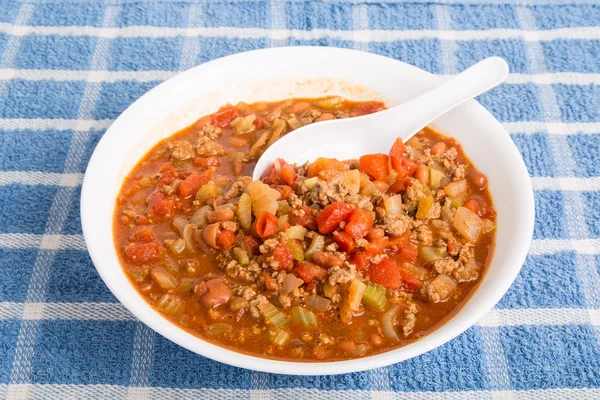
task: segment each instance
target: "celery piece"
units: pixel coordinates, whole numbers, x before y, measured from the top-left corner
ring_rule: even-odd
[[[251,132],[255,130],[254,122],[256,118],[256,114],[251,114],[244,117],[239,117],[234,120],[230,124],[234,129],[236,134],[243,134]]]
[[[351,311],[358,311],[360,308],[360,303],[366,288],[366,286],[363,282],[358,279],[353,279],[350,283],[348,290],[348,295],[347,302]]]
[[[240,264],[244,266],[249,264],[249,258],[248,253],[244,250],[238,247],[234,247],[233,252],[235,258],[238,262]]]
[[[486,234],[495,230],[496,228],[496,224],[492,221],[488,219],[486,219],[485,218],[482,232],[485,234]]]
[[[440,184],[443,177],[444,177],[444,173],[434,168],[430,167],[429,170],[429,186],[435,188],[439,187]]]
[[[288,323],[288,320],[283,313],[272,304],[270,303],[266,303],[258,306],[260,310],[263,314],[266,319],[275,327],[280,327]]]
[[[228,324],[224,323],[215,323],[211,324],[206,327],[206,331],[207,335],[212,336],[217,336],[229,333],[232,331],[232,326]]]
[[[173,316],[178,315],[182,313],[184,309],[184,301],[178,297],[170,294],[166,294],[161,297],[156,305],[158,309],[162,310],[164,312],[168,315]]]
[[[294,225],[287,229],[285,233],[289,240],[290,239],[304,240],[307,230],[306,228],[300,225]]]
[[[300,245],[293,239],[289,239],[288,242],[290,248],[293,254],[294,260],[300,262],[300,261],[304,261],[304,253]]]
[[[448,198],[450,201],[452,206],[456,208],[460,207],[464,204],[466,196],[466,193],[462,193],[456,196],[448,196]]]
[[[221,188],[217,186],[214,182],[209,182],[202,186],[196,193],[195,199],[203,203],[204,203],[210,199],[213,199],[217,197],[222,194]]]
[[[185,240],[181,238],[180,239],[174,240],[165,240],[165,244],[171,252],[178,254],[182,252],[185,248]]]
[[[238,206],[236,212],[238,220],[242,229],[247,230],[250,228],[252,221],[252,200],[251,196],[244,192],[239,199]]]
[[[290,205],[289,205],[288,201],[284,200],[279,200],[278,203],[278,210],[277,212],[278,216],[281,216],[289,214],[291,211],[292,210]]]
[[[195,286],[198,279],[194,278],[193,278],[183,277],[185,278],[181,278],[179,285],[176,290],[178,294],[183,294],[191,291],[194,286]]]
[[[326,297],[330,299],[336,294],[337,294],[337,285],[335,286],[331,285],[328,280],[323,285],[323,292],[325,296]]]
[[[283,346],[289,339],[290,335],[287,331],[283,330],[277,330],[275,334],[273,335],[271,339],[273,343],[279,346]]]
[[[310,261],[312,258],[312,254],[315,252],[323,251],[325,246],[325,241],[324,237],[320,235],[316,235],[311,242],[311,243],[305,252],[304,257],[306,260]]]
[[[287,120],[288,124],[292,130],[294,130],[302,127],[303,126],[302,124],[297,118],[293,117]]]
[[[137,283],[141,283],[145,281],[148,275],[149,271],[146,269],[135,269],[131,270],[127,270],[133,280]]]
[[[378,284],[370,282],[366,282],[366,288],[363,294],[362,300],[361,300],[364,305],[374,308],[382,312],[387,307],[386,288]]]
[[[343,104],[343,99],[339,96],[335,96],[327,98],[318,100],[313,103],[315,106],[329,110],[337,110],[341,108]]]
[[[308,189],[312,189],[314,185],[319,179],[320,178],[316,177],[317,176],[309,178],[305,180],[304,179],[304,183]]]
[[[433,197],[431,196],[427,196],[429,197],[424,198],[419,201],[418,209],[416,214],[416,218],[419,219],[424,219],[428,218],[431,209],[433,205]]]
[[[273,124],[271,128],[272,134],[267,144],[267,147],[270,147],[274,142],[278,140],[281,135],[285,130],[287,126],[287,122],[285,120],[277,118],[273,122]]]
[[[419,251],[419,256],[426,261],[432,263],[437,260],[439,260],[443,258],[436,249],[437,248],[431,247],[422,247]]]
[[[315,315],[310,311],[300,306],[291,307],[291,311],[293,318],[304,326],[308,328],[315,328],[318,326]]]

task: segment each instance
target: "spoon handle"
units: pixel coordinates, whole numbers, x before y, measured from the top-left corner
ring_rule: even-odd
[[[387,114],[385,118],[389,119],[391,124],[395,128],[388,133],[395,137],[401,136],[404,142],[434,120],[468,100],[473,98],[487,91],[502,82],[508,76],[508,64],[500,57],[490,57],[479,62],[462,72],[452,79],[406,103],[381,112]],[[397,128],[400,122],[400,129]]]

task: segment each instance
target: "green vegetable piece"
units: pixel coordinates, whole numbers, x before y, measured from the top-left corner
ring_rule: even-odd
[[[248,253],[244,250],[236,246],[233,250],[234,256],[237,261],[242,265],[244,266],[249,264],[249,258]]]
[[[343,104],[343,100],[342,98],[338,96],[333,96],[335,97],[331,97],[315,101],[314,102],[315,106],[329,110],[337,110],[341,108]]]
[[[277,330],[275,334],[273,335],[271,339],[273,343],[279,346],[283,346],[289,339],[290,335],[287,331],[283,330]]]
[[[177,288],[177,293],[182,294],[184,294],[190,292],[196,284],[197,280],[198,279],[185,277],[183,279],[182,277],[178,287]]]
[[[431,209],[433,205],[433,201],[434,201],[432,196],[427,196],[429,197],[424,198],[419,201],[418,209],[416,214],[416,218],[419,219],[424,219],[428,218]]]
[[[266,303],[258,306],[260,310],[263,314],[266,319],[276,328],[280,327],[288,323],[288,320],[283,313],[272,304],[270,303]]]
[[[424,260],[428,262],[432,263],[443,258],[439,253],[437,249],[433,247],[422,247],[419,251],[419,256]]]
[[[237,211],[236,210],[237,217],[241,227],[245,230],[247,230],[250,228],[252,221],[252,200],[251,196],[244,192],[239,199]]]
[[[137,283],[141,283],[145,281],[148,275],[149,271],[145,269],[137,269],[133,270],[128,270],[128,272],[133,280]]]
[[[291,308],[292,317],[304,326],[308,328],[315,328],[318,326],[317,321],[315,315],[311,312],[300,306],[296,306]]]
[[[429,169],[429,186],[434,188],[439,187],[441,182],[442,178],[444,178],[444,174],[443,172],[431,167]]]
[[[166,314],[170,316],[174,316],[178,315],[182,313],[184,309],[184,301],[178,297],[170,294],[164,294],[159,300],[156,306]]]
[[[299,261],[297,262],[304,261],[304,253],[302,249],[298,243],[294,240],[289,238],[288,243],[289,245],[293,254],[294,260]]]
[[[217,186],[214,182],[209,182],[202,186],[197,192],[195,198],[203,204],[210,199],[214,199],[215,198],[222,194],[221,188]]]
[[[311,242],[311,243],[305,252],[304,256],[305,260],[311,261],[313,253],[323,251],[325,246],[325,241],[324,237],[320,235],[316,235]]]
[[[386,288],[378,284],[370,282],[366,282],[366,288],[362,298],[362,303],[367,306],[376,309],[380,311],[384,311],[388,304],[386,296]]]
[[[228,324],[224,323],[215,323],[211,324],[206,327],[206,331],[207,335],[212,336],[218,336],[229,333],[232,331],[232,326]]]
[[[173,241],[169,240],[165,240],[165,244],[172,253],[178,254],[182,252],[185,248],[185,240],[181,238]]]

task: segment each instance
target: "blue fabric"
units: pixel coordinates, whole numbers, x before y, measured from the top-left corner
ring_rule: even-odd
[[[184,398],[369,398],[387,394],[417,398],[535,398],[600,399],[600,119],[600,4],[593,0],[472,0],[272,1],[262,0],[198,1],[74,0],[67,2],[48,0],[0,0],[0,398],[119,398],[123,397]],[[229,54],[274,45],[308,45],[356,48],[393,57],[438,74],[452,75],[485,56],[500,55],[509,62],[512,73],[505,84],[478,98],[505,126],[525,160],[535,191],[536,220],[532,247],[518,278],[497,306],[479,323],[445,345],[419,357],[385,368],[347,375],[314,377],[271,375],[234,368],[200,357],[157,335],[126,312],[96,274],[82,239],[79,212],[80,184],[87,162],[107,126],[134,100],[175,72]],[[352,31],[373,32],[369,42]],[[88,71],[101,71],[95,79],[87,82]],[[185,28],[194,28],[195,36],[186,35]]]

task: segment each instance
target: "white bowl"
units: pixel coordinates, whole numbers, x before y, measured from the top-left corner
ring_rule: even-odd
[[[460,141],[475,166],[488,176],[490,189],[498,215],[498,231],[494,258],[480,286],[460,312],[434,332],[407,346],[380,354],[355,360],[305,363],[277,361],[241,354],[209,343],[188,333],[169,322],[150,307],[131,285],[120,265],[113,242],[113,218],[116,198],[124,179],[139,160],[160,140],[191,124],[201,116],[213,112],[226,103],[269,101],[298,97],[317,97],[335,93],[354,100],[382,99],[389,106],[408,100],[440,83],[440,79],[416,67],[382,56],[346,49],[316,47],[285,47],[248,52],[226,57],[195,67],[161,84],[144,95],[122,113],[103,136],[90,160],[82,187],[81,212],[83,231],[90,255],[102,279],[123,305],[148,326],[170,340],[198,354],[230,365],[266,372],[303,375],[339,374],[386,366],[420,355],[449,341],[473,325],[497,303],[513,282],[525,259],[533,231],[534,205],[532,188],[528,173],[519,152],[499,122],[473,99],[435,121],[434,127]]]

